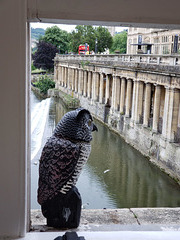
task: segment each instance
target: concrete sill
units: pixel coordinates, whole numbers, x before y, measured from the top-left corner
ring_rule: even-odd
[[[148,232],[150,231],[144,232],[140,232],[142,231],[136,232],[128,231],[122,232],[118,231],[116,232],[77,232],[78,236],[84,236],[85,240],[176,240],[180,239],[180,232],[174,232],[170,231],[166,232]],[[59,233],[55,232],[39,233],[29,233],[23,238],[19,238],[15,240],[54,240],[56,237],[64,235],[64,232]]]
[[[76,229],[72,229],[71,231],[83,232],[87,232],[92,231],[90,232],[109,231],[179,231],[180,234],[180,208],[132,208],[130,209],[96,209],[90,210],[84,209],[82,210],[80,226]],[[42,215],[40,210],[31,210],[31,219],[32,223],[31,232],[63,232],[65,230],[55,229],[46,225],[46,219]]]

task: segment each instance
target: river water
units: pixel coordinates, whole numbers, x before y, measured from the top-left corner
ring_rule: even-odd
[[[180,188],[174,181],[152,164],[136,150],[126,143],[117,135],[109,130],[107,127],[95,120],[95,124],[97,125],[99,131],[93,133],[92,149],[90,157],[78,181],[77,186],[81,195],[83,203],[83,207],[87,209],[118,208],[143,207],[180,207]],[[44,100],[40,99],[32,92],[31,95],[31,209],[37,209],[41,208],[37,201],[38,168],[41,151],[48,137],[50,137],[56,125],[61,118],[67,111],[60,100],[49,98]]]

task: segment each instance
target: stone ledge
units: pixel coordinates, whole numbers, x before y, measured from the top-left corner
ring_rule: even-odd
[[[96,209],[90,210],[84,209],[82,210],[80,226],[76,229],[73,229],[73,231],[134,231],[180,231],[180,208],[134,208],[130,209]],[[62,231],[59,229],[55,229],[46,225],[46,219],[42,215],[40,210],[31,210],[31,222],[32,224],[31,231],[39,232],[43,232]],[[64,231],[64,229],[61,230]]]

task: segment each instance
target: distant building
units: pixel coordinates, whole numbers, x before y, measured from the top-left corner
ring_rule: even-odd
[[[106,27],[110,33],[112,37],[115,35],[115,26],[108,26]]]
[[[180,53],[180,30],[169,30],[163,29],[143,28],[129,28],[128,32],[127,43],[127,54],[135,54],[139,53],[150,54],[160,54],[158,55],[167,54]]]

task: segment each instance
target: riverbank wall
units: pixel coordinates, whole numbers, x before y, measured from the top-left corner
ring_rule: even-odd
[[[104,124],[112,131],[113,131],[125,140],[129,144],[139,151],[145,156],[154,164],[176,181],[180,184],[180,180],[179,173],[177,170],[178,168],[179,170],[178,161],[180,154],[180,145],[177,143],[170,143],[164,139],[161,138],[160,134],[151,132],[149,127],[144,128],[141,124],[135,124],[128,118],[115,111],[112,111],[109,106],[91,100],[82,96],[78,96],[78,94],[74,94],[74,98],[75,97],[80,100],[80,106],[85,108],[89,110],[93,116],[95,118]],[[73,94],[67,89],[61,89],[61,91],[57,93],[57,90],[53,90],[51,89],[48,94],[49,96],[54,97],[60,97],[64,101],[62,97],[63,90],[69,95]]]
[[[148,57],[144,56],[139,56],[140,63],[132,62],[130,56],[123,56],[117,61],[116,57],[109,56],[103,57],[97,61],[94,56],[92,61],[86,61],[83,55],[83,65],[81,56],[73,56],[72,60],[67,57],[57,55],[55,59],[55,66],[54,79],[56,83],[56,88],[79,99],[82,107],[89,109],[92,114],[99,120],[108,126],[112,130],[118,134],[129,144],[138,150],[152,162],[174,179],[180,184],[180,90],[180,65],[173,66],[169,61],[170,66],[164,63],[160,64],[153,64],[151,60],[155,59],[155,56]],[[149,61],[145,63],[144,57]],[[158,58],[160,63],[162,59]]]

